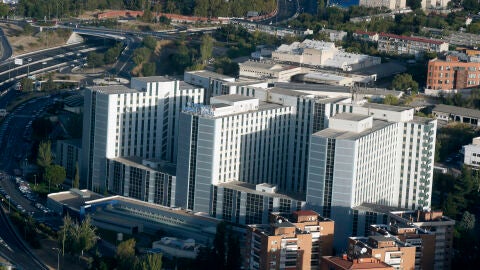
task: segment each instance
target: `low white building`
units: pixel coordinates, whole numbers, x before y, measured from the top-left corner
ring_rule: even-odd
[[[475,169],[479,169],[480,167],[480,137],[473,138],[472,143],[472,144],[467,145],[463,146],[464,156],[464,164],[472,167]]]
[[[385,7],[391,10],[402,9],[406,7],[406,1],[404,0],[360,0],[359,2],[359,6],[372,7]]]
[[[346,71],[353,71],[379,64],[381,63],[381,59],[378,57],[344,52],[341,48],[336,48],[334,43],[330,42],[319,41],[306,39],[302,42],[295,42],[291,44],[282,44],[276,51],[272,52],[272,60],[280,62],[293,63],[303,65],[319,67],[327,67],[345,70]]]
[[[301,73],[302,70],[301,67],[289,65],[278,64],[273,62],[257,61],[247,61],[239,64],[239,73],[241,77],[245,77],[259,79],[266,79],[273,82],[278,81],[288,82],[292,76]]]

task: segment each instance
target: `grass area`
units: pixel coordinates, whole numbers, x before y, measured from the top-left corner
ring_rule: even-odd
[[[5,23],[1,23],[0,26],[3,30],[12,47],[14,56],[16,55],[52,47],[63,45],[65,44],[69,37],[71,32],[68,30],[63,29],[52,31],[53,30],[35,33],[25,32],[23,28],[17,25]]]

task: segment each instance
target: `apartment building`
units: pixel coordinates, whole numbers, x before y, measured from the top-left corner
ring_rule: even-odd
[[[281,191],[277,190],[277,186],[272,184],[262,183],[256,185],[238,181],[231,181],[213,186],[212,212],[211,216],[241,225],[250,224],[267,224],[269,221],[269,214],[273,212],[284,213],[290,213],[294,211],[298,211],[305,208],[304,194]]]
[[[413,55],[418,56],[423,54],[427,52],[434,52],[439,53],[443,52],[448,51],[449,44],[443,41],[434,40],[425,38],[405,36],[398,35],[387,33],[379,33],[378,44],[378,51],[383,52],[388,54],[401,55]]]
[[[234,181],[239,181],[254,184],[266,183],[275,184],[286,175],[287,155],[280,153],[286,153],[288,146],[289,125],[291,121],[293,107],[276,104],[260,103],[259,99],[240,95],[226,95],[212,98],[209,106],[195,107],[186,107],[183,111],[180,120],[178,172],[177,194],[182,195],[177,197],[177,205],[200,212],[212,213],[212,185]]]
[[[107,159],[108,179],[108,190],[116,194],[148,202],[170,207],[174,206],[175,199],[176,179],[176,168],[175,164],[169,163],[161,160],[151,159],[143,159],[139,157],[119,157]]]
[[[338,105],[337,114],[329,118],[328,127],[311,135],[306,200],[308,205],[326,217],[332,218],[340,224],[353,224],[349,226],[336,227],[339,236],[335,240],[335,247],[341,249],[345,242],[341,237],[348,235],[364,235],[365,231],[361,229],[360,220],[366,224],[372,224],[381,217],[374,211],[361,211],[366,217],[360,217],[359,207],[366,203],[409,209],[430,206],[433,174],[433,152],[435,140],[436,120],[432,119],[415,117],[411,108],[375,104],[353,105]]]
[[[258,79],[263,79],[267,80],[271,82],[281,81],[286,82],[290,81],[291,77],[298,74],[302,72],[302,68],[297,66],[279,64],[277,63],[265,61],[250,61],[251,60],[239,64],[239,73],[240,77],[244,77]]]
[[[472,139],[472,143],[468,145],[463,146],[464,158],[464,164],[469,166],[476,170],[480,169],[480,137],[477,137]]]
[[[436,211],[417,210],[413,211],[397,211],[388,213],[389,219],[389,224],[398,224],[398,226],[412,225],[418,227],[435,234],[435,246],[434,269],[450,269],[453,252],[453,236],[455,221],[443,215],[443,211]]]
[[[331,255],[334,230],[334,221],[321,217],[317,212],[304,210],[295,212],[291,215],[281,215],[274,213],[270,215],[270,224],[259,224],[249,225],[247,229],[246,244],[246,252],[244,262],[244,269],[257,269],[261,270],[274,269],[320,269],[320,263],[322,256]]]
[[[435,235],[434,233],[413,225],[405,224],[399,224],[387,225],[381,224],[379,225],[371,225],[371,235],[375,235],[396,237],[400,241],[415,247],[415,270],[434,270],[435,248]]]
[[[454,52],[450,52],[446,55],[440,56],[429,61],[426,86],[427,89],[436,90],[449,90],[470,88],[480,85],[480,56],[469,56],[464,53]]]
[[[66,177],[70,179],[74,179],[78,164],[81,151],[81,139],[71,139],[67,140],[56,140],[56,148],[55,163],[65,168],[66,173]]]
[[[348,257],[353,258],[371,257],[379,260],[391,266],[395,269],[414,269],[415,265],[415,247],[407,243],[402,242],[395,238],[390,236],[376,235],[377,236],[361,237],[350,237],[348,247]]]
[[[110,86],[95,86],[85,90],[85,104],[82,143],[82,161],[80,162],[82,186],[95,191],[107,191],[107,159],[122,157],[139,157],[145,159],[158,159],[175,163],[177,156],[178,122],[180,110],[189,104],[202,104],[204,100],[204,89],[179,81],[163,77],[143,77],[131,79],[131,88],[122,85]]]

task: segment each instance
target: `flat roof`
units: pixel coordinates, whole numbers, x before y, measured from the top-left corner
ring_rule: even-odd
[[[455,106],[440,104],[437,105],[436,104],[432,111],[436,112],[449,113],[447,114],[459,115],[472,118],[480,118],[480,110],[478,110],[466,108]]]
[[[358,210],[368,212],[384,213],[385,214],[394,211],[399,211],[406,210],[405,208],[401,208],[393,206],[387,206],[378,204],[368,203],[362,203],[361,205],[353,207],[354,210]]]
[[[414,108],[407,107],[390,105],[375,103],[365,103],[364,105],[363,103],[363,107],[368,107],[366,108],[385,110],[399,112],[401,112],[411,110]]]
[[[326,261],[339,267],[339,269],[346,269],[344,270],[353,269],[388,269],[394,269],[393,267],[377,259],[375,259],[372,263],[372,259],[364,259],[366,260],[358,259],[352,260],[344,259],[339,257],[329,256],[324,256],[323,255],[322,260]]]
[[[107,94],[116,94],[135,93],[140,92],[139,90],[130,88],[126,86],[122,85],[111,85],[107,86],[92,86],[88,88],[96,92]]]
[[[235,190],[246,192],[252,194],[268,196],[273,197],[277,197],[281,198],[298,200],[303,201],[304,199],[302,195],[303,194],[280,192],[270,193],[259,191],[256,190],[256,186],[257,185],[248,183],[237,181],[229,181],[231,182],[221,183],[217,185],[217,186]]]
[[[317,132],[312,135],[316,136],[323,137],[334,139],[355,140],[374,132],[382,129],[390,125],[394,124],[395,123],[390,123],[386,121],[380,120],[373,120],[373,124],[371,129],[368,129],[362,132],[358,133],[347,131],[342,131],[330,128],[325,129]]]
[[[243,65],[258,68],[270,70],[275,71],[280,71],[294,69],[299,69],[301,68],[297,66],[280,64],[273,62],[269,62],[251,61],[249,60],[242,63],[239,63],[239,65]]]
[[[256,100],[257,98],[247,96],[236,94],[229,94],[231,95],[227,95],[215,96],[214,99],[217,100],[222,100],[232,102],[236,102],[250,100]]]
[[[295,91],[281,87],[274,87],[269,89],[269,91],[272,93],[284,94],[285,95],[294,96],[298,97],[303,96],[313,95],[308,93],[299,91]]]
[[[155,159],[144,159],[140,157],[119,157],[115,158],[112,158],[109,160],[113,160],[130,166],[146,170],[150,170],[157,171],[171,175],[175,176],[176,174],[176,165],[172,163],[170,163],[166,161]],[[158,167],[156,168],[149,167],[141,163],[145,160],[148,161],[155,163]]]
[[[366,119],[371,118],[371,116],[359,114],[349,113],[341,113],[336,115],[330,118],[335,119],[337,119],[355,121],[360,121]]]
[[[142,81],[145,82],[167,82],[176,81],[175,79],[164,76],[151,76],[147,77],[135,77],[131,79]]]
[[[77,209],[78,210],[83,206],[84,206],[87,201],[100,199],[104,198],[104,196],[93,192],[89,190],[80,190],[81,193],[83,193],[89,197],[82,197],[79,192],[76,192],[72,190],[68,190],[70,191],[66,191],[55,193],[49,194],[48,197],[49,198],[53,200],[62,204],[64,204],[73,209]]]
[[[202,76],[214,78],[219,79],[233,79],[235,78],[226,75],[214,72],[207,70],[199,70],[197,71],[185,71],[185,73],[194,74],[201,74]]]
[[[179,81],[179,88],[180,90],[189,89],[196,89],[200,87],[196,86],[195,86],[186,82],[182,81]]]

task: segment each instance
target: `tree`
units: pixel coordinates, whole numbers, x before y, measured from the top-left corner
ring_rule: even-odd
[[[142,66],[142,75],[145,76],[151,76],[155,75],[156,71],[156,63],[144,63]]]
[[[104,65],[104,57],[102,54],[94,52],[90,52],[87,56],[87,62],[90,67],[96,67]]]
[[[44,141],[40,143],[37,156],[37,165],[45,169],[52,163],[51,141]]]
[[[142,260],[140,264],[140,269],[143,270],[153,270],[162,269],[162,254],[147,254]]]
[[[149,49],[153,51],[156,47],[157,45],[157,41],[154,37],[150,36],[145,36],[142,42],[143,46],[144,46]]]
[[[225,255],[226,255],[225,251],[226,229],[226,223],[224,222],[220,222],[217,226],[215,237],[213,243],[214,247],[213,248],[213,255],[215,259],[216,264],[219,268],[220,269],[224,269],[225,265]]]
[[[407,91],[418,92],[418,84],[417,82],[413,80],[412,75],[405,73],[401,74],[397,74],[394,78],[392,82],[392,87],[396,90]]]
[[[390,94],[386,95],[383,101],[384,104],[391,105],[398,105],[399,103],[399,99],[396,97]]]
[[[8,15],[9,9],[10,11],[9,5],[2,3],[0,3],[0,17],[4,17]]]
[[[129,270],[133,268],[136,264],[137,258],[136,260],[135,253],[135,247],[136,243],[134,238],[127,240],[120,243],[117,248],[116,252],[116,256],[115,256],[118,263],[118,269],[121,270]]]
[[[70,251],[70,248],[73,247],[74,241],[72,233],[73,229],[74,223],[70,216],[67,214],[63,219],[63,225],[60,229],[58,233],[58,240],[59,244],[62,248],[62,255],[65,255],[65,250]]]
[[[74,180],[72,186],[73,188],[77,188],[78,190],[79,186],[79,177],[80,179],[79,173],[79,169],[78,162],[76,162],[75,173]]]
[[[47,81],[44,86],[44,90],[54,90],[56,87],[55,82],[53,80],[53,73],[51,72],[50,71],[47,75]]]
[[[32,91],[34,87],[33,80],[29,78],[25,77],[21,79],[21,84],[23,92],[24,91]]]
[[[96,234],[96,228],[92,225],[91,221],[91,217],[88,215],[82,222],[78,227],[77,236],[76,248],[81,251],[82,257],[84,251],[89,250],[94,247],[95,244],[98,238]]]
[[[54,164],[47,167],[46,166],[45,173],[45,179],[49,182],[49,188],[51,184],[58,186],[59,185],[63,183],[66,177],[66,175],[65,168],[59,165]]]
[[[413,10],[415,10],[421,8],[421,2],[423,1],[419,0],[407,0],[407,6],[408,6]]]
[[[138,65],[148,61],[149,57],[150,58],[152,51],[145,47],[141,47],[136,49],[135,48],[133,55],[133,59],[134,63]]]
[[[228,249],[227,254],[226,269],[232,270],[236,270],[240,269],[241,265],[240,247],[239,244],[238,238],[235,237],[230,234],[228,238]]]
[[[462,218],[458,226],[461,230],[468,232],[472,231],[475,227],[475,215],[467,211],[465,211],[462,216]]]
[[[200,58],[203,64],[207,64],[205,63],[212,57],[214,41],[213,39],[210,35],[204,34],[201,39],[200,54]]]

